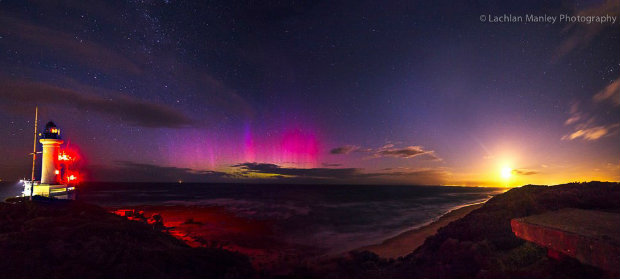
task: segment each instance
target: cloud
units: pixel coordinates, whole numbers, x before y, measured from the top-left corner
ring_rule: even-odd
[[[395,148],[393,144],[387,144],[374,152],[373,157],[391,157],[404,158],[408,159],[424,155],[425,158],[432,160],[442,160],[437,156],[436,156],[434,151],[430,150],[425,150],[420,146],[410,146],[402,148]]]
[[[522,176],[534,175],[539,174],[539,171],[524,169],[513,169],[511,173],[514,175],[524,175]]]
[[[564,124],[568,126],[576,123],[580,120],[581,120],[581,115],[579,114],[573,114],[566,120]]]
[[[620,105],[620,77],[598,92],[592,97],[591,101],[586,103],[582,102],[574,102],[570,107],[569,118],[564,122],[565,126],[573,126],[573,131],[561,137],[562,140],[571,140],[582,139],[588,141],[594,141],[607,136],[613,135],[617,132],[620,125],[617,118],[611,118],[608,116],[617,115],[614,108],[602,104],[610,101],[613,107]]]
[[[55,105],[75,108],[82,111],[94,111],[116,117],[137,126],[150,127],[179,128],[191,125],[193,121],[182,113],[170,107],[110,92],[103,92],[108,96],[103,97],[99,89],[85,86],[81,86],[79,91],[74,89],[41,82],[5,80],[0,79],[3,86],[0,92],[3,102],[2,106],[7,106],[7,109],[15,103],[27,106],[38,104]],[[100,94],[91,94],[95,92]]]
[[[45,55],[54,56],[61,56],[95,68],[108,70],[121,71],[127,73],[138,74],[142,72],[139,66],[125,56],[94,42],[79,38],[72,34],[59,31],[43,26],[34,24],[17,18],[0,14],[0,31],[4,37],[3,41],[14,44],[22,51],[31,53],[38,56]]]
[[[50,59],[60,66],[68,66],[88,69],[89,73],[100,73],[113,81],[125,85],[129,79],[133,83],[135,79],[148,81],[152,79],[161,80],[170,85],[170,89],[192,93],[186,94],[187,102],[200,103],[207,116],[195,119],[205,124],[217,123],[223,119],[244,117],[248,119],[254,117],[255,112],[252,106],[235,90],[214,76],[211,72],[196,66],[186,65],[176,54],[167,51],[170,41],[159,36],[167,37],[166,33],[150,21],[144,22],[145,13],[138,11],[126,11],[108,3],[82,3],[82,1],[71,1],[59,6],[43,1],[38,1],[33,9],[63,13],[68,9],[83,14],[88,14],[90,19],[96,19],[98,23],[104,23],[104,29],[115,34],[105,40],[95,37],[91,34],[73,33],[74,29],[84,25],[84,19],[68,19],[60,20],[49,15],[52,13],[38,14],[31,20],[30,11],[20,17],[8,15],[0,10],[0,32],[3,44],[18,50],[25,59],[31,59],[34,63]],[[47,71],[29,69],[26,62],[18,64],[0,62],[0,71],[35,79],[46,78],[53,81],[60,71]],[[144,46],[144,41],[158,40],[156,51],[146,50],[149,46]],[[118,12],[126,12],[130,13],[126,19],[119,21]],[[128,32],[141,39],[125,40]],[[159,66],[155,69],[149,66],[154,60]],[[127,49],[137,50],[127,54]],[[127,29],[128,21],[131,28]],[[88,35],[93,40],[87,40]]]
[[[588,46],[593,39],[595,38],[607,28],[613,31],[618,31],[614,25],[595,24],[573,23],[566,26],[561,32],[568,34],[568,35],[555,51],[552,61],[557,61],[571,52],[577,49],[582,49]],[[620,6],[620,1],[614,0],[608,0],[592,8],[574,12],[576,16],[606,15],[615,16],[619,16]]]
[[[593,96],[593,100],[596,102],[602,102],[608,100],[615,106],[619,106],[620,104],[620,78],[618,78],[610,84],[605,88]]]
[[[152,164],[138,163],[130,161],[116,161],[114,166],[93,166],[87,167],[88,175],[88,180],[93,181],[115,181],[138,182],[175,182],[181,180],[185,182],[207,182],[226,181],[232,177],[229,173],[205,170],[196,170],[188,168],[182,168],[156,165]]]
[[[579,129],[568,135],[563,136],[561,140],[573,140],[581,138],[588,141],[592,141],[597,140],[605,136],[613,134],[620,126],[620,123],[608,125],[602,126],[597,126],[585,128],[583,129]]]
[[[335,148],[330,151],[331,154],[338,154],[336,155],[343,154],[348,154],[354,151],[356,151],[361,147],[357,146],[351,145],[346,145],[344,146]]]
[[[264,163],[247,162],[230,166],[240,170],[242,174],[257,173],[273,175],[281,179],[288,179],[292,181],[299,181],[299,179],[314,180],[331,180],[335,182],[368,182],[368,179],[377,179],[387,181],[394,181],[411,184],[439,185],[446,181],[446,177],[450,174],[442,169],[432,169],[428,168],[387,172],[365,172],[359,168],[298,168],[282,167],[276,164]]]
[[[581,112],[581,106],[580,102],[576,101],[570,105],[569,116],[569,117],[564,123],[565,126],[569,126],[574,124],[578,124],[581,121],[585,120],[588,116],[587,114]],[[589,119],[588,121],[593,121],[593,119]]]
[[[379,156],[396,157],[407,158],[411,158],[427,153],[419,146],[411,146],[399,149],[393,148],[383,148],[377,151],[375,154]]]
[[[316,182],[351,183],[391,183],[429,185],[441,185],[446,181],[449,174],[446,170],[425,168],[412,170],[398,167],[398,171],[365,172],[359,168],[300,168],[282,167],[276,164],[248,162],[232,165],[237,171],[227,172],[204,170],[199,170],[128,161],[116,161],[114,166],[87,166],[86,175],[88,181],[115,181],[138,182],[175,182],[179,180],[186,182],[239,182],[244,181],[265,182],[266,178],[255,178],[250,174],[268,174],[271,182],[294,183]]]
[[[421,146],[409,146],[401,148],[397,148],[394,144],[389,143],[377,149],[367,148],[362,149],[360,146],[351,145],[347,145],[330,150],[330,154],[348,154],[353,152],[357,152],[370,153],[372,158],[388,157],[403,158],[408,159],[416,157],[421,156],[427,159],[441,161],[442,159],[437,156],[434,151],[430,150],[426,150]]]
[[[339,179],[350,178],[356,176],[360,170],[356,168],[292,168],[280,167],[279,165],[267,163],[253,163],[248,162],[234,165],[232,167],[238,168],[245,172],[269,174],[273,174],[289,176],[319,178],[334,178]]]

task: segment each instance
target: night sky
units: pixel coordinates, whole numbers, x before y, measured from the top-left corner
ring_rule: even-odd
[[[34,107],[39,105],[40,129],[51,119],[58,124],[64,139],[82,155],[84,181],[160,181],[302,183],[371,183],[512,186],[592,180],[620,180],[620,19],[620,1],[403,1],[108,1],[4,1],[0,2],[0,133],[2,137],[0,180],[16,180],[30,175]],[[489,22],[492,17],[506,14],[616,16],[616,23],[576,23]]]

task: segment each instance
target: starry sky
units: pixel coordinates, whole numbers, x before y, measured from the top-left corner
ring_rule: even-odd
[[[620,181],[620,19],[614,23],[526,22],[493,23],[481,16],[524,15],[616,16],[620,14],[620,1],[408,1],[46,1],[5,1],[0,1],[0,132],[2,138],[0,179],[12,181],[30,175],[34,106],[39,105],[40,130],[49,119],[57,123],[66,142],[80,153],[84,181],[159,181],[296,183],[337,183],[511,186],[593,180]]]

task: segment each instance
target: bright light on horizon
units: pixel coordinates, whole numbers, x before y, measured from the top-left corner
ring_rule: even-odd
[[[512,168],[508,166],[503,166],[500,173],[502,178],[506,180],[509,179],[512,175]]]

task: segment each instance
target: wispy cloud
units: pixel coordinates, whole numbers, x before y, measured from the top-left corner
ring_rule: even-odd
[[[615,108],[610,107],[609,103],[614,107],[620,106],[620,78],[618,78],[597,93],[593,95],[592,99],[585,102],[574,102],[570,107],[569,115],[568,119],[564,122],[565,126],[571,126],[573,131],[561,137],[562,140],[571,140],[582,139],[588,141],[595,141],[607,136],[616,134],[620,127],[617,117],[614,119],[609,117]]]
[[[81,85],[79,90],[47,83],[24,80],[6,80],[0,79],[0,83],[4,85],[0,92],[3,101],[0,106],[13,110],[15,105],[28,106],[36,104],[46,104],[73,108],[83,111],[94,111],[120,119],[133,125],[147,127],[155,127],[178,128],[192,125],[193,121],[181,112],[170,107],[110,92],[100,93],[101,89]]]
[[[558,47],[555,52],[552,60],[557,61],[571,52],[575,50],[587,47],[591,42],[595,38],[607,28],[610,30],[615,30],[618,28],[614,25],[594,24],[573,23],[566,26],[562,31],[562,33],[567,34],[565,39]],[[607,0],[599,5],[591,8],[578,11],[574,14],[580,16],[603,15],[618,16],[620,13],[620,1],[614,0]]]
[[[30,47],[20,47],[21,51],[30,52],[34,55],[44,55],[55,56],[59,55],[65,58],[69,58],[82,64],[98,69],[119,71],[127,73],[138,74],[142,72],[141,68],[137,64],[118,52],[91,41],[79,38],[71,34],[59,31],[43,26],[32,23],[21,19],[0,14],[0,31],[9,43],[25,45]]]
[[[593,101],[601,103],[599,102],[609,101],[615,106],[619,106],[620,104],[620,78],[617,79],[611,83],[605,88],[593,96]]]
[[[579,129],[568,135],[563,136],[561,140],[572,140],[581,138],[585,140],[592,141],[597,140],[605,136],[615,133],[620,126],[620,124],[616,123],[617,124],[613,124],[602,126],[586,127],[588,128]]]
[[[329,151],[332,154],[349,154],[353,152],[358,152],[370,154],[370,158],[390,157],[397,158],[403,158],[408,159],[418,157],[422,157],[427,159],[441,161],[442,159],[435,154],[435,151],[431,150],[426,150],[421,146],[415,146],[397,147],[393,144],[390,143],[376,149],[370,148],[361,148],[360,146],[352,145],[347,145],[335,148]]]
[[[230,166],[234,168],[239,168],[242,172],[251,173],[257,173],[281,175],[300,177],[323,178],[332,178],[341,179],[354,177],[359,174],[360,169],[354,168],[298,168],[282,167],[276,164],[266,163],[247,162]]]
[[[539,174],[540,172],[535,170],[523,169],[513,169],[511,173],[514,175],[519,175],[526,176]]]
[[[152,30],[156,24],[144,21],[142,12],[133,17],[119,21],[115,15],[122,10],[109,3],[81,3],[84,1],[69,1],[63,9],[44,1],[32,4],[39,10],[56,10],[60,12],[67,8],[80,11],[103,23],[107,24],[107,28],[114,29],[115,37],[102,40],[87,34],[77,35],[63,27],[70,26],[81,26],[83,20],[69,19],[59,20],[43,14],[34,19],[27,16],[8,15],[0,10],[0,32],[3,37],[2,42],[20,51],[24,55],[38,61],[52,59],[62,65],[80,65],[92,72],[100,73],[120,83],[127,83],[122,79],[131,78],[146,79],[156,77],[168,79],[167,83],[179,85],[174,90],[197,91],[189,101],[202,103],[206,116],[199,119],[201,122],[218,121],[231,118],[252,118],[255,110],[238,92],[205,70],[185,65],[176,54],[164,51],[151,52],[140,41],[156,39],[162,45],[169,41],[159,37],[166,33]],[[0,64],[0,71],[23,77],[45,77],[52,81],[59,72],[34,72],[26,66],[7,62],[8,66]],[[132,33],[139,34],[144,40],[118,40],[129,21],[132,26]],[[158,70],[154,71],[149,65],[153,59],[157,60]],[[127,54],[126,49],[138,49]],[[160,34],[151,39],[154,33]]]
[[[402,148],[397,148],[392,144],[387,144],[374,152],[373,157],[388,157],[405,158],[407,159],[422,156],[428,159],[433,160],[442,160],[437,156],[436,156],[434,151],[430,150],[424,150],[422,146],[409,146]]]
[[[577,112],[578,113],[572,113],[568,119],[566,120],[564,124],[568,126],[569,125],[575,124],[582,119],[582,115],[581,114]]]
[[[343,146],[331,149],[330,152],[332,154],[338,155],[339,154],[348,154],[354,151],[360,150],[359,149],[360,147],[358,146],[350,145],[347,145]]]
[[[449,174],[446,170],[440,169],[424,168],[420,169],[376,172],[364,172],[364,170],[359,168],[298,168],[282,167],[276,164],[266,163],[247,162],[230,166],[239,169],[241,175],[245,175],[254,173],[267,174],[280,178],[287,178],[293,181],[300,179],[329,180],[336,182],[346,182],[365,181],[368,179],[382,179],[388,181],[397,181],[401,183],[424,184],[442,184],[446,179]]]

